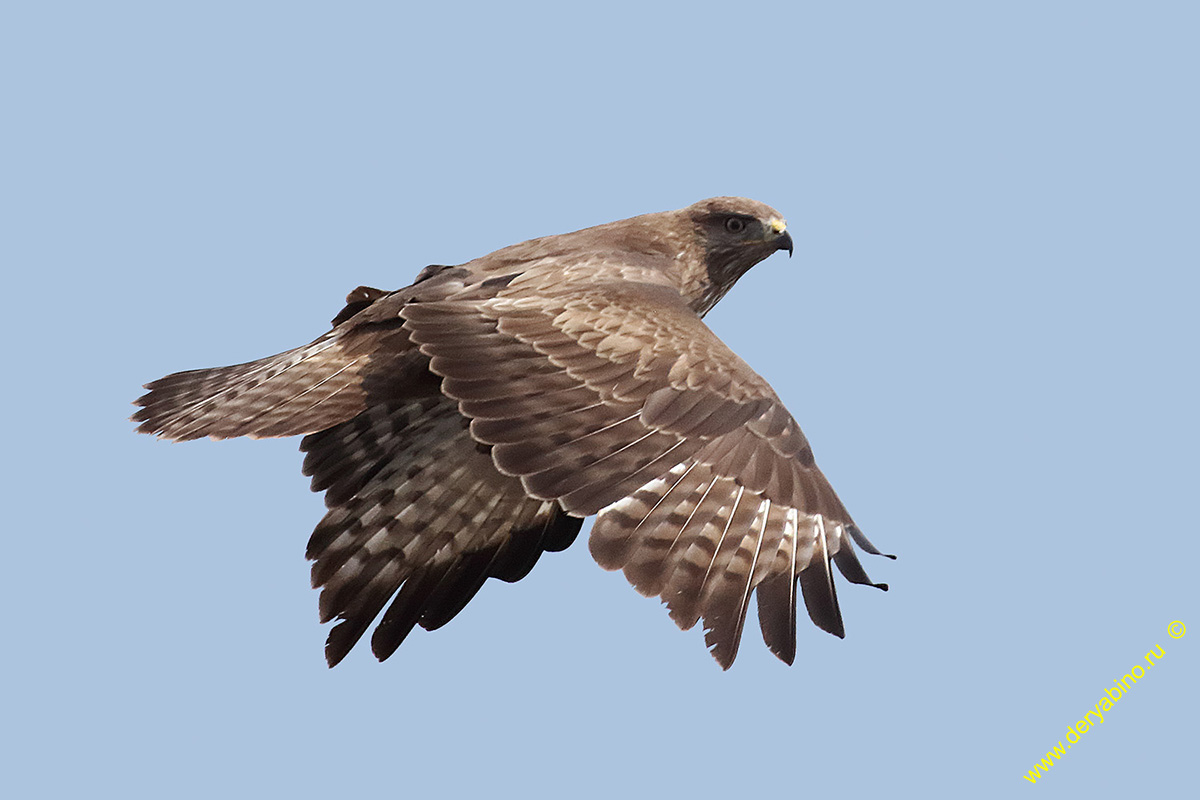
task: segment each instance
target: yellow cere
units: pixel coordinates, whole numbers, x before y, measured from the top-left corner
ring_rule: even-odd
[[[773,217],[769,220],[769,224],[773,231],[778,234],[782,234],[786,229],[786,221],[777,217]]]

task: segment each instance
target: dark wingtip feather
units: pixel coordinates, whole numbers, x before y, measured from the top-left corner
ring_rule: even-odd
[[[739,650],[741,634],[740,627],[736,631],[722,630],[721,626],[716,626],[705,631],[705,638],[710,654],[723,670],[728,670],[734,662]]]
[[[723,648],[719,646],[714,646],[709,648],[709,652],[723,671],[728,671],[731,667],[736,656],[736,649],[735,647],[732,655],[727,654],[727,648]]]
[[[526,577],[536,564],[544,551],[541,544],[545,528],[533,528],[513,531],[505,545],[497,555],[489,568],[490,575],[509,583],[514,583]]]
[[[500,547],[493,547],[488,549],[465,554],[460,558],[440,584],[430,595],[420,616],[419,623],[425,630],[432,631],[441,628],[457,616],[476,595],[489,577],[489,570]]]
[[[451,621],[474,597],[489,577],[507,580],[515,575],[518,570],[511,572],[512,563],[507,554],[512,548],[519,549],[523,546],[546,552],[559,552],[573,543],[582,525],[583,519],[567,515],[561,509],[555,508],[545,522],[537,539],[517,535],[504,544],[487,550],[464,554],[445,580],[431,594],[421,615],[419,624],[427,630],[436,630]],[[530,567],[537,558],[526,555],[521,566],[523,574],[529,571],[523,568],[526,562]]]
[[[585,518],[571,515],[560,509],[556,509],[542,542],[542,548],[548,552],[560,552],[568,548],[576,540]]]
[[[739,651],[745,616],[745,604],[735,605],[734,599],[726,597],[715,603],[709,602],[709,611],[704,615],[705,631],[705,642],[711,655],[724,670],[728,670],[734,662]],[[743,599],[739,592],[737,600]]]
[[[879,555],[895,561],[897,556],[884,553],[877,549],[855,524],[846,525],[846,529],[856,544],[865,551],[873,555]]]
[[[417,624],[430,597],[450,571],[452,564],[433,565],[406,580],[372,634],[371,647],[373,653],[380,662],[392,656]]]
[[[829,562],[821,559],[818,563],[800,572],[799,581],[806,608],[813,623],[822,629],[840,638],[844,638],[845,632]]]
[[[332,668],[341,662],[359,640],[365,631],[367,626],[349,619],[334,626],[328,635],[325,647],[325,654],[328,667]]]
[[[794,663],[796,651],[796,621],[795,592],[796,578],[790,574],[780,574],[762,581],[756,589],[759,621],[764,641],[771,652],[782,661],[790,666]]]
[[[559,552],[573,543],[583,523],[583,518],[570,516],[559,509],[555,509],[543,528],[515,531],[488,571],[489,576],[511,583],[521,580],[531,571],[543,552]]]
[[[842,546],[833,557],[833,561],[843,576],[849,581],[856,584],[870,586],[887,591],[887,584],[881,584],[871,581],[854,552],[850,546]]]

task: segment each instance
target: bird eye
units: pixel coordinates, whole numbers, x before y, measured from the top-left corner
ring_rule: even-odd
[[[725,228],[728,232],[736,234],[745,230],[746,224],[744,220],[736,217],[730,217],[725,222]]]

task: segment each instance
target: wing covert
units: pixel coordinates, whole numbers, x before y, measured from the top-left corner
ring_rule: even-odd
[[[678,295],[631,283],[600,284],[587,291],[522,293],[518,283],[493,298],[472,302],[443,301],[408,305],[402,312],[407,330],[442,380],[442,389],[471,421],[471,435],[490,449],[500,471],[519,477],[527,493],[581,516],[600,512],[589,544],[596,560],[606,569],[622,569],[640,593],[663,598],[677,624],[686,629],[704,618],[707,642],[719,663],[728,668],[736,654],[750,596],[760,584],[759,605],[764,637],[774,653],[787,661],[795,654],[795,585],[797,580],[814,623],[837,636],[844,635],[830,568],[835,563],[851,582],[870,583],[853,553],[854,523],[814,461],[809,443],[768,384],[716,337]]]

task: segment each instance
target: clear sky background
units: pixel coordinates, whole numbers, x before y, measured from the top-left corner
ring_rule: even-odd
[[[1006,2],[624,4],[134,3],[10,3],[0,15],[5,358],[3,659],[0,785],[8,797],[870,797],[1122,797],[1195,788],[1200,625],[1197,585],[1197,315],[1200,203],[1196,3]],[[870,538],[900,560],[864,562],[890,593],[839,584],[848,637],[842,642],[804,623],[794,668],[771,657],[751,620],[735,668],[723,673],[706,653],[700,631],[678,632],[663,609],[593,564],[582,540],[515,585],[493,583],[445,630],[417,633],[384,665],[362,648],[328,671],[303,549],[323,503],[308,491],[295,440],[167,443],[136,435],[127,420],[141,384],[172,371],[251,360],[315,338],[354,286],[402,287],[427,263],[458,263],[522,239],[680,206],[717,194],[748,195],[787,215],[797,253],[760,264],[708,318],[712,328],[775,386],[807,433],[824,470]],[[1022,776],[1155,644],[1167,655],[1033,787]],[[1180,640],[1166,634],[1173,619],[1193,628]]]

